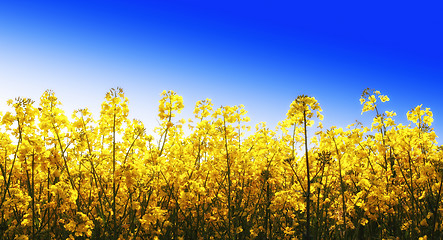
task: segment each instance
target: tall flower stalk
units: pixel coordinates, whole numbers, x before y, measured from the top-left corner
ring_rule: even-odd
[[[306,166],[306,182],[307,187],[305,192],[306,198],[306,231],[304,237],[306,239],[311,239],[310,218],[311,220],[310,212],[311,185],[310,170],[307,127],[313,125],[313,120],[310,119],[314,117],[314,113],[316,113],[316,117],[322,121],[323,117],[320,112],[323,111],[315,98],[304,95],[300,95],[291,103],[289,111],[288,111],[285,125],[290,126],[294,126],[294,129],[298,127],[303,129],[297,131],[302,133],[304,137],[304,143]],[[295,144],[295,136],[293,137],[293,144]],[[294,147],[293,149],[293,156],[294,154]],[[294,130],[294,135],[296,131]]]

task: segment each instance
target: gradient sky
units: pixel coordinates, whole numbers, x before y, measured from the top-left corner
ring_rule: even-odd
[[[142,120],[149,130],[156,126],[158,101],[163,90],[173,90],[184,97],[185,110],[182,116],[189,117],[197,100],[211,98],[215,106],[244,104],[253,124],[264,121],[272,128],[284,118],[291,102],[301,93],[316,97],[324,110],[325,126],[335,125],[344,127],[356,120],[366,121],[374,116],[371,112],[361,115],[360,94],[367,87],[377,89],[391,98],[390,103],[382,105],[381,110],[393,110],[397,112],[397,121],[406,124],[406,112],[420,104],[434,111],[436,135],[443,134],[443,107],[440,94],[443,88],[443,5],[437,1],[212,1],[131,1],[90,0],[62,1],[35,1],[0,1],[0,110],[5,112],[7,99],[23,96],[37,100],[46,89],[54,90],[68,115],[75,109],[87,107],[98,116],[101,103],[106,92],[113,87],[122,87],[130,101],[131,117]]]

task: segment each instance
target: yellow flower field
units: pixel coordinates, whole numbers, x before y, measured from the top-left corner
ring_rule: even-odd
[[[420,105],[411,109],[407,114],[409,125],[397,124],[395,120],[396,112],[384,110],[383,105],[389,98],[377,91],[366,89],[361,96],[362,113],[373,116],[372,125],[353,124],[344,129],[335,127],[324,129],[321,124],[322,117],[320,104],[313,97],[299,96],[290,105],[286,116],[274,130],[260,122],[252,131],[246,124],[249,120],[243,105],[214,108],[210,99],[198,101],[194,107],[194,119],[184,120],[176,116],[184,107],[182,97],[171,91],[161,93],[158,114],[159,124],[149,136],[142,122],[128,119],[128,101],[121,88],[108,91],[102,104],[99,119],[94,119],[88,109],[78,109],[69,119],[60,106],[60,102],[52,91],[45,91],[38,104],[29,99],[19,98],[7,102],[14,111],[2,113],[0,125],[0,239],[295,239],[439,239],[443,237],[442,201],[443,151],[432,128],[433,116],[430,110]]]

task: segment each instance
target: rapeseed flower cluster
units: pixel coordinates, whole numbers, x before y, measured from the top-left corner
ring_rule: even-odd
[[[367,127],[359,123],[343,128],[323,129],[320,103],[313,97],[299,96],[290,105],[285,119],[273,131],[262,121],[252,130],[246,123],[250,121],[244,106],[223,106],[215,108],[210,99],[198,101],[195,106],[193,119],[186,120],[176,118],[184,107],[183,98],[173,91],[164,91],[159,102],[159,125],[149,134],[141,121],[128,119],[129,101],[121,88],[108,91],[102,105],[99,119],[94,119],[88,109],[77,109],[69,119],[61,108],[61,103],[52,91],[45,91],[37,105],[31,99],[19,98],[7,102],[13,110],[0,115],[0,239],[259,239],[441,239],[443,235],[442,203],[443,151],[432,128],[433,115],[430,109],[419,105],[407,113],[408,125],[396,124],[394,111],[386,111],[381,104],[390,100],[378,91],[366,89],[361,96],[362,114],[373,114],[373,122]],[[307,130],[318,121],[318,131],[311,136]]]

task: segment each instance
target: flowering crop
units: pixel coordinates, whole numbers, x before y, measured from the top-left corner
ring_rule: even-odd
[[[388,97],[377,91],[366,89],[361,96],[362,113],[373,112],[374,117],[371,125],[353,124],[344,129],[335,127],[324,129],[321,123],[323,119],[321,106],[314,97],[298,96],[290,106],[286,117],[273,131],[263,122],[250,129],[244,106],[223,106],[215,109],[209,98],[195,104],[193,120],[176,119],[184,107],[182,97],[171,91],[163,91],[159,106],[159,125],[149,135],[142,122],[128,119],[128,101],[121,88],[108,91],[102,104],[99,120],[94,120],[88,109],[77,109],[69,119],[61,108],[61,103],[52,91],[45,91],[38,106],[31,99],[21,98],[7,101],[13,110],[0,115],[0,239],[276,239],[354,239],[441,239],[443,235],[442,203],[443,149],[436,141],[437,136],[432,128],[433,116],[431,110],[419,105],[407,113],[408,125],[395,123],[395,111],[381,111],[381,103],[389,101]],[[317,119],[319,131],[309,137],[307,129],[313,127]]]

